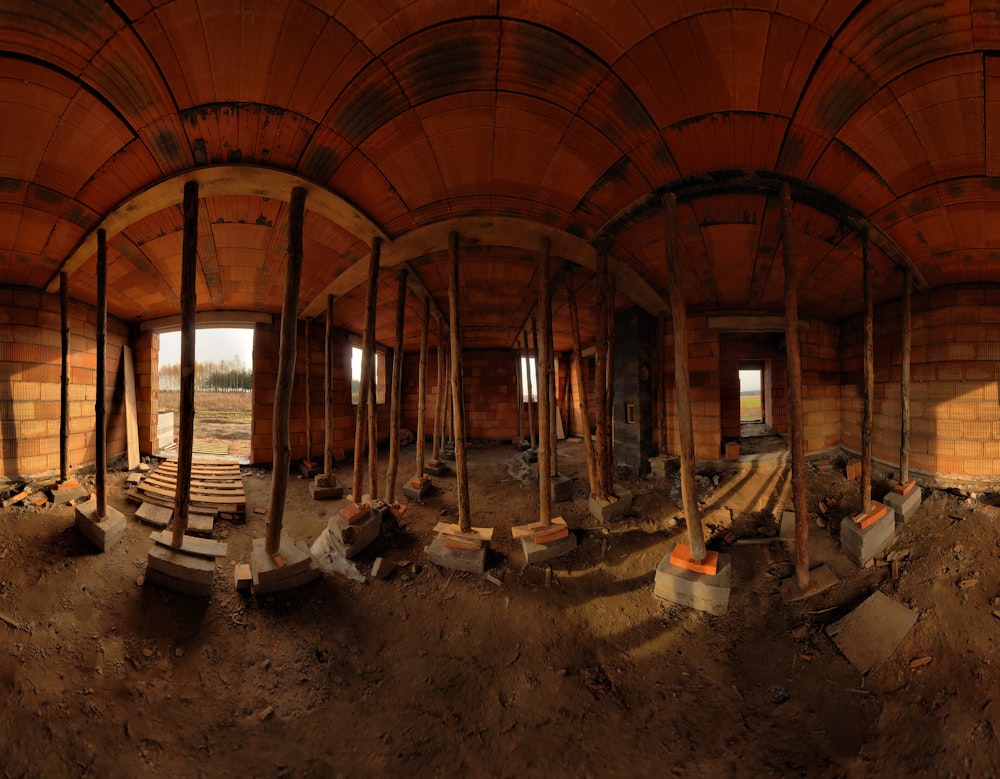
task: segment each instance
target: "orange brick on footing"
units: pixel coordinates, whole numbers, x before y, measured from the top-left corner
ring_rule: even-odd
[[[885,516],[887,512],[886,506],[873,501],[871,509],[868,513],[856,515],[853,520],[858,527],[863,530],[874,524]]]
[[[370,512],[370,506],[366,504],[359,505],[351,503],[341,508],[338,512],[339,517],[348,525],[353,525],[358,523],[367,518]]]
[[[718,552],[712,551],[707,551],[704,559],[698,562],[691,555],[691,550],[689,544],[678,543],[671,553],[670,564],[698,573],[715,576],[718,569]]]

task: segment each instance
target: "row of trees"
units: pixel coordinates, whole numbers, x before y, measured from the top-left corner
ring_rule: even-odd
[[[252,370],[244,364],[238,354],[231,360],[222,360],[218,362],[195,362],[195,385],[197,390],[221,392],[249,392],[252,388]],[[168,392],[180,390],[180,364],[161,365],[159,369],[159,390]]]

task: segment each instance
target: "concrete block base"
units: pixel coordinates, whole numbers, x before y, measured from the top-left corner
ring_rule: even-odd
[[[211,597],[216,566],[213,559],[188,554],[172,547],[162,545],[157,543],[150,548],[147,558],[146,580],[170,590],[200,597]]]
[[[424,469],[426,473],[435,476],[442,476],[449,472],[449,468],[447,464],[440,460],[430,460],[425,465]]]
[[[368,516],[362,520],[349,524],[337,513],[330,521],[328,527],[332,543],[345,557],[352,558],[361,552],[379,537],[381,528],[381,513],[376,511],[369,511]]]
[[[849,516],[841,522],[840,531],[841,550],[850,560],[860,567],[864,567],[869,561],[882,555],[894,539],[895,533],[895,512],[890,506],[883,517],[862,530]],[[873,502],[871,511],[877,511],[882,507],[879,503]]]
[[[477,549],[454,549],[445,545],[445,536],[442,534],[437,536],[428,549],[428,560],[442,567],[481,574],[485,572],[486,556],[487,548],[486,544]]]
[[[52,501],[54,505],[65,505],[73,501],[88,495],[88,490],[80,485],[74,487],[60,488],[52,490]]]
[[[715,615],[723,615],[727,613],[731,584],[731,555],[719,553],[717,573],[713,575],[699,573],[671,564],[669,552],[662,560],[655,573],[654,588],[654,595],[660,599]]]
[[[651,470],[651,474],[654,479],[665,479],[677,471],[679,464],[677,456],[656,456],[648,459]]]
[[[403,487],[402,491],[404,496],[409,500],[422,500],[427,494],[433,484],[429,478],[425,477],[419,481],[419,487],[414,485],[414,480],[407,482]]]
[[[577,547],[577,540],[575,534],[570,532],[568,536],[545,544],[534,543],[530,537],[522,537],[521,542],[527,564],[533,564],[540,563],[567,554]]]
[[[441,460],[451,461],[455,461],[455,455],[453,447],[442,447],[439,452],[439,456]]]
[[[299,462],[298,467],[299,471],[303,478],[310,479],[321,473],[322,467],[315,461],[305,460],[305,459]]]
[[[621,518],[627,513],[631,506],[632,500],[632,496],[630,492],[620,489],[617,492],[617,500],[612,500],[606,503],[598,500],[595,496],[591,496],[589,500],[589,509],[591,514],[596,518],[602,522],[608,522],[617,520]]]
[[[343,487],[334,476],[323,474],[316,474],[313,482],[309,486],[309,490],[311,495],[314,500],[323,500],[338,499],[343,497],[344,491]]]
[[[526,461],[530,464],[537,463],[537,456],[538,454],[536,449],[529,449],[524,452]]]
[[[298,587],[319,577],[320,571],[315,565],[307,547],[303,542],[282,536],[277,556],[268,555],[264,538],[254,539],[251,558],[252,588],[255,593],[265,593],[281,591]]]
[[[794,546],[795,540],[795,510],[786,510],[782,512],[779,534],[779,540],[789,545]]]
[[[888,493],[883,500],[884,504],[894,511],[896,516],[897,522],[905,522],[911,519],[921,504],[922,500],[921,487],[914,487],[908,494],[902,495],[895,492]]]
[[[551,492],[551,498],[553,502],[564,502],[572,499],[573,478],[567,476],[557,475],[550,478]]]
[[[105,507],[107,515],[101,522],[95,521],[96,499],[75,506],[75,525],[100,551],[105,552],[112,548],[123,538],[126,526],[126,519],[122,513],[109,505]]]

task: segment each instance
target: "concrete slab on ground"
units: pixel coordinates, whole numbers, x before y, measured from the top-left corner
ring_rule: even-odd
[[[849,661],[863,674],[879,667],[895,651],[917,619],[917,613],[888,597],[880,591],[876,591],[853,611],[826,628],[827,634]]]
[[[126,519],[121,512],[110,506],[106,507],[106,517],[100,521],[95,521],[96,498],[75,506],[75,525],[88,540],[103,552],[107,551],[112,548],[123,538],[126,526]]]
[[[602,522],[609,522],[617,520],[623,517],[631,507],[632,499],[632,494],[620,488],[616,492],[616,496],[607,502],[600,501],[594,496],[589,497],[589,509],[591,514]]]
[[[428,559],[439,566],[467,572],[483,574],[485,570],[487,547],[485,543],[478,549],[462,549],[452,548],[446,545],[445,535],[441,534],[430,545],[427,552]]]
[[[89,490],[82,486],[70,487],[72,488],[52,489],[52,501],[54,505],[64,505],[83,497],[89,495]]]
[[[670,562],[671,553],[669,551],[656,570],[654,582],[654,595],[664,600],[715,615],[723,615],[727,613],[731,587],[731,555],[723,553],[719,553],[717,571],[715,575],[702,574],[674,565]]]

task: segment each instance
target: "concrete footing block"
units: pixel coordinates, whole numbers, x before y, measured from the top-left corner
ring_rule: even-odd
[[[323,474],[316,474],[313,482],[309,486],[309,490],[311,495],[314,500],[323,500],[338,499],[343,497],[344,491],[343,487],[334,476]]]
[[[440,566],[457,570],[481,574],[485,572],[486,556],[487,548],[486,544],[477,549],[457,549],[446,546],[445,536],[441,534],[436,537],[429,547],[427,554],[430,561]]]
[[[255,593],[267,593],[287,590],[301,586],[319,577],[320,573],[313,560],[305,543],[282,536],[277,554],[273,556],[267,553],[265,538],[254,539],[251,558],[252,588]]]
[[[322,469],[320,465],[317,462],[304,459],[298,463],[298,467],[299,471],[303,478],[310,479],[321,473]]]
[[[447,464],[440,460],[430,460],[425,465],[424,469],[426,473],[435,476],[442,476],[449,472],[449,468]]]
[[[679,464],[679,459],[675,456],[656,456],[648,458],[651,470],[651,474],[654,479],[665,479],[677,471]]]
[[[864,567],[869,561],[882,555],[895,538],[895,511],[887,506],[886,514],[880,519],[863,529],[851,517],[847,517],[841,522],[840,531],[841,550],[850,560],[860,567]],[[882,509],[881,503],[873,502],[873,512]]]
[[[577,545],[577,539],[575,533],[571,532],[566,537],[544,544],[538,544],[532,541],[531,537],[521,537],[522,548],[527,564],[541,563],[560,556],[567,554],[575,549]]]
[[[336,548],[347,558],[353,558],[377,539],[380,534],[382,518],[380,512],[369,510],[367,517],[349,524],[339,513],[333,516],[328,525],[331,540]]]
[[[211,597],[216,566],[215,560],[186,553],[172,547],[162,545],[157,543],[150,548],[147,558],[146,580],[170,590],[200,597]]]
[[[897,522],[906,522],[910,520],[916,512],[922,501],[921,488],[917,485],[908,494],[904,495],[894,492],[889,492],[884,498],[883,503],[895,512]]]
[[[422,500],[427,495],[432,485],[432,481],[425,476],[421,479],[412,479],[404,485],[402,491],[404,496],[409,500]]]
[[[719,553],[717,571],[715,575],[699,573],[674,565],[670,561],[671,553],[667,553],[655,572],[654,595],[660,599],[715,615],[723,615],[727,613],[731,586],[731,555],[723,553]]]
[[[603,523],[617,520],[623,517],[631,507],[632,499],[631,492],[618,488],[616,498],[605,502],[598,500],[594,495],[589,498],[589,509],[591,514]]]
[[[557,475],[550,478],[551,498],[553,502],[564,502],[572,499],[573,485],[573,480],[570,476]]]
[[[78,529],[95,546],[103,552],[110,550],[123,538],[126,526],[126,519],[122,513],[110,505],[106,506],[106,517],[100,521],[96,521],[95,514],[97,505],[96,498],[75,506],[75,524]]]
[[[455,455],[453,446],[444,446],[439,451],[439,456],[441,460],[451,461],[455,461]]]
[[[85,496],[89,493],[85,487],[79,486],[72,487],[52,489],[52,501],[54,505],[65,505]]]

